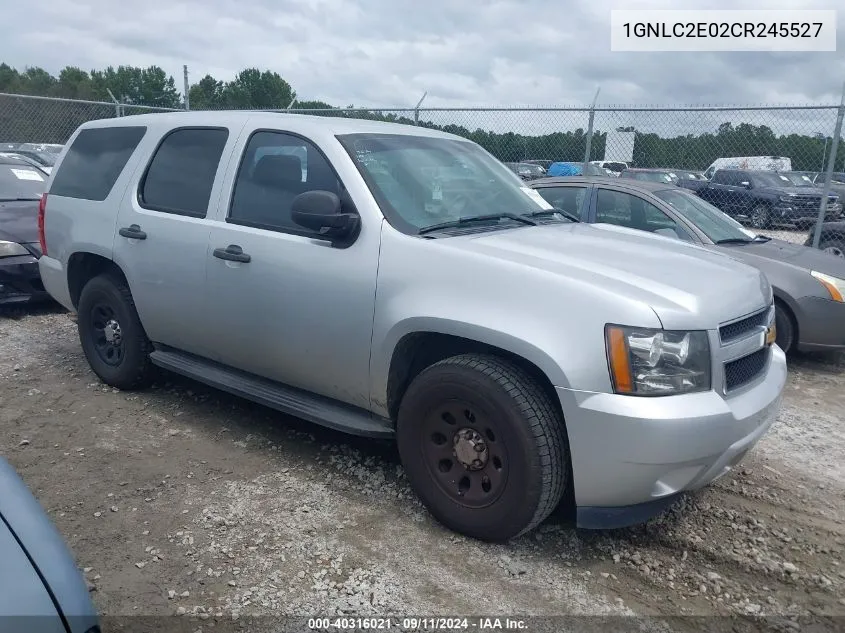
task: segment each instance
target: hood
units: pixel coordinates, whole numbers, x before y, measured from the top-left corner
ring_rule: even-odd
[[[759,190],[765,192],[784,196],[785,195],[792,195],[806,197],[813,197],[821,199],[822,192],[820,188],[812,187],[799,187],[793,186],[773,187],[768,186],[764,187],[759,187]],[[836,193],[831,191],[829,195],[832,196],[836,196]]]
[[[674,239],[613,225],[575,223],[522,228],[444,240],[456,247],[531,268],[578,280],[626,299],[639,301],[650,306],[667,329],[711,329],[723,322],[760,309],[771,301],[771,286],[760,271],[720,253]]]
[[[807,273],[812,270],[840,278],[845,279],[845,259],[808,246],[773,239],[768,242],[756,242],[748,244],[720,245],[717,248],[750,265],[766,265],[762,260],[779,262],[796,268],[800,270],[806,269]]]
[[[67,621],[73,633],[80,633],[99,623],[82,574],[77,567],[62,538],[39,503],[6,460],[0,457],[0,528],[12,537],[22,555],[28,558],[29,566],[37,580],[39,575],[44,579],[41,588],[49,587],[55,612],[57,607]],[[0,600],[12,599],[1,594],[27,580],[27,576],[22,576],[12,583],[1,583],[4,589],[0,594]],[[0,550],[1,569],[6,571],[7,560],[5,551]],[[38,595],[37,591],[32,589],[33,596]],[[0,548],[4,545],[0,538]],[[0,583],[4,577],[0,573]],[[5,612],[0,608],[0,616]]]
[[[37,222],[39,203],[38,199],[31,201],[16,201],[0,202],[0,240],[22,243],[34,243],[39,241]]]

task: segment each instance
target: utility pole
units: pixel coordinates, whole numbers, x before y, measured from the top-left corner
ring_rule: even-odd
[[[183,64],[184,100],[184,108],[186,111],[190,111],[189,94],[189,81],[188,66]]]

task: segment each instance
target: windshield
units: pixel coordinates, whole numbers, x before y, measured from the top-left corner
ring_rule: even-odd
[[[774,172],[758,172],[751,174],[755,185],[767,187],[791,187],[796,185],[786,175]]]
[[[526,187],[516,174],[475,143],[456,139],[394,134],[353,134],[338,136],[339,140],[354,160],[389,222],[399,230],[414,234],[429,226],[476,217],[500,214],[523,214],[551,208],[535,190]],[[521,225],[509,220],[508,227]]]
[[[46,189],[46,176],[36,168],[23,164],[0,164],[0,200],[30,199],[34,200],[39,199]]]
[[[668,189],[654,192],[654,195],[670,205],[688,221],[704,233],[709,239],[715,243],[725,240],[737,240],[752,241],[757,235],[750,231],[715,207],[696,196],[681,189]]]
[[[793,172],[785,172],[787,173],[779,174],[788,178],[792,184],[792,185],[800,187],[815,187],[813,180],[809,175]]]

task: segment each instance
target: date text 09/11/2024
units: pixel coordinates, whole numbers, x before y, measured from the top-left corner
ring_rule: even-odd
[[[491,617],[468,618],[464,617],[404,617],[400,618],[388,617],[332,617],[328,618],[310,618],[307,625],[309,630],[320,631],[332,631],[385,630],[394,629],[402,631],[491,630],[527,630],[527,624],[524,620],[511,618]]]

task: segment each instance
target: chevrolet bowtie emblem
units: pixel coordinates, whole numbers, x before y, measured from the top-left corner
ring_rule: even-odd
[[[776,326],[777,325],[773,324],[767,328],[766,333],[765,340],[765,344],[768,346],[772,345],[776,339]]]

